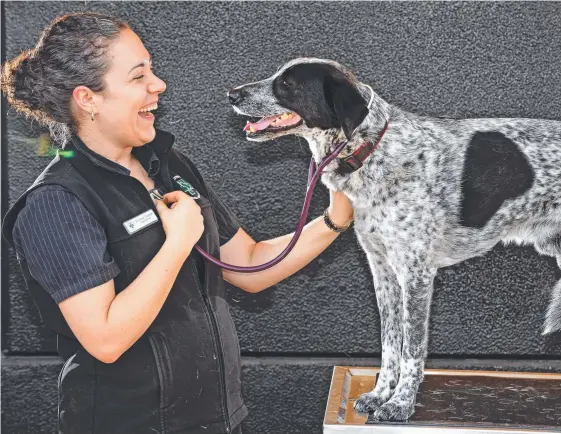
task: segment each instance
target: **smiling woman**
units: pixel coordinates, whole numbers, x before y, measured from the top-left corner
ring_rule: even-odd
[[[13,108],[49,127],[55,140],[64,147],[8,211],[1,226],[5,239],[14,248],[28,288],[47,327],[58,335],[58,351],[65,361],[59,380],[59,433],[203,433],[207,434],[240,433],[240,423],[248,413],[241,394],[241,357],[235,327],[226,302],[225,280],[248,292],[258,292],[297,272],[323,251],[352,220],[353,210],[345,195],[333,192],[328,213],[307,224],[291,253],[273,268],[251,275],[222,270],[210,262],[205,262],[194,245],[232,265],[248,267],[262,264],[279,255],[291,241],[292,234],[256,243],[242,228],[235,214],[220,200],[187,156],[174,147],[174,135],[154,127],[156,109],[167,84],[154,74],[151,57],[138,35],[121,19],[86,11],[57,18],[44,30],[36,46],[2,65],[2,88]],[[285,128],[300,122],[296,116],[286,115],[265,121],[272,128]],[[154,189],[162,195],[149,196]]]
[[[73,91],[74,100],[77,106],[85,111],[91,107],[92,112],[99,117],[98,122],[91,125],[86,122],[86,127],[80,131],[87,140],[92,128],[103,128],[111,133],[111,138],[116,141],[125,141],[134,146],[140,146],[153,140],[155,136],[155,130],[153,126],[155,116],[150,112],[157,108],[159,94],[166,89],[166,83],[153,74],[151,58],[139,37],[129,28],[125,28],[120,31],[120,36],[112,46],[110,51],[111,67],[105,76],[106,87],[103,93],[93,94],[87,89],[82,86],[77,86]]]
[[[166,89],[165,83],[153,74],[151,57],[137,34],[132,31],[127,23],[114,17],[106,18],[100,15],[92,14],[81,18],[81,23],[74,23],[77,18],[59,20],[47,29],[35,48],[23,52],[3,65],[2,87],[11,105],[18,111],[50,128],[55,141],[64,145],[73,133],[78,134],[85,142],[103,128],[110,138],[119,141],[124,140],[133,146],[140,146],[154,139],[155,135],[153,124],[155,117],[151,112],[157,108],[158,95]],[[61,52],[65,53],[65,68],[56,68],[57,57]],[[98,122],[93,123],[79,122],[87,117]],[[82,24],[80,31],[71,26]],[[91,27],[84,25],[87,19]]]

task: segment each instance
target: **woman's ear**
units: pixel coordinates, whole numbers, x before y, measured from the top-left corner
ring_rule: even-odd
[[[362,122],[368,113],[367,103],[363,98],[354,84],[351,83],[348,78],[341,74],[340,78],[330,75],[326,75],[324,79],[324,93],[327,103],[333,112],[347,139],[350,140],[355,130]]]
[[[97,106],[98,104],[97,98],[94,92],[90,91],[92,90],[87,87],[83,86],[77,86],[73,91],[72,96],[77,109],[82,110],[89,114],[92,110],[92,106]],[[98,109],[94,109],[95,113],[97,113]]]

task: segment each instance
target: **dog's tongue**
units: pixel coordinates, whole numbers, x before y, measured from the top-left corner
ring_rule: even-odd
[[[258,131],[262,130],[268,127],[271,123],[277,116],[273,116],[269,117],[266,117],[262,119],[255,123],[251,123],[250,121],[247,121],[247,123],[243,130],[244,132],[250,130],[248,129],[253,128]]]

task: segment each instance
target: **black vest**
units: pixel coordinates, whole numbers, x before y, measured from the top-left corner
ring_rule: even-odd
[[[204,285],[199,281],[194,260],[191,254],[183,265],[162,309],[145,334],[113,364],[105,364],[92,357],[77,341],[53,299],[31,275],[24,259],[19,262],[29,290],[47,327],[58,334],[58,351],[65,361],[59,380],[59,426],[62,433],[97,433],[101,434],[120,433],[148,434],[195,433],[207,434],[226,433],[238,425],[248,413],[241,396],[240,371],[240,351],[237,336],[225,297],[225,287],[220,268],[209,262],[205,263]],[[104,228],[107,236],[109,252],[121,270],[114,280],[117,294],[131,284],[157,253],[166,239],[160,220],[130,235],[123,223],[149,210],[158,215],[150,195],[142,183],[135,178],[110,170],[92,160],[76,147],[84,144],[69,142],[64,153],[59,152],[28,190],[18,199],[5,216],[2,229],[5,239],[13,246],[12,231],[17,215],[25,204],[27,194],[43,184],[59,184],[73,193]],[[202,195],[198,201],[203,213],[205,229],[198,245],[214,256],[219,258],[219,238],[216,220],[203,183],[191,161],[173,148],[174,135],[157,129],[156,138],[149,144],[160,160],[160,180],[168,191],[180,189],[171,178],[177,174],[192,184]]]

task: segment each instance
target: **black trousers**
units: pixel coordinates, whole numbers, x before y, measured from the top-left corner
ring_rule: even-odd
[[[241,428],[241,424],[239,425],[235,428],[233,429],[231,434],[242,434]]]

